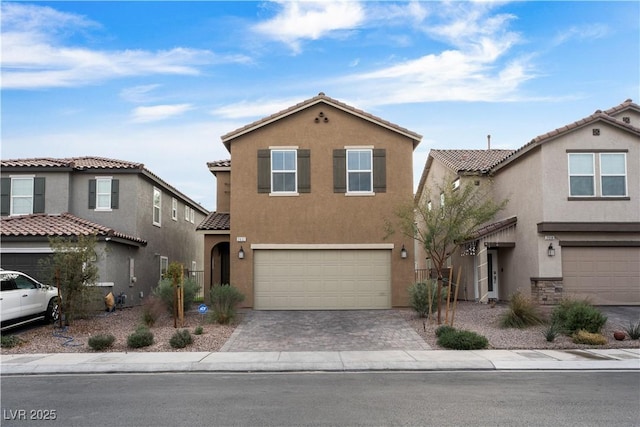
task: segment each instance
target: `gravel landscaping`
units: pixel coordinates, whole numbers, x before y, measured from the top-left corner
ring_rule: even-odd
[[[141,322],[142,314],[141,307],[133,307],[111,313],[100,313],[92,318],[77,320],[65,330],[60,330],[50,325],[25,328],[16,331],[22,342],[18,347],[1,349],[2,354],[86,352],[92,351],[87,343],[90,336],[102,333],[115,335],[115,344],[107,351],[122,352],[142,351],[161,352],[184,351],[196,352],[200,351],[209,352],[219,351],[234,331],[236,324],[222,325],[207,323],[206,318],[195,311],[186,312],[184,327],[190,331],[193,337],[193,343],[183,349],[174,349],[169,344],[170,337],[177,331],[173,325],[173,319],[168,315],[163,315],[151,329],[154,335],[154,342],[152,346],[140,349],[129,349],[126,344],[127,338]],[[570,349],[593,348],[640,348],[640,341],[627,338],[623,341],[618,341],[613,338],[613,330],[621,330],[620,326],[608,321],[602,332],[607,339],[607,344],[598,346],[575,345],[569,337],[559,335],[554,342],[547,342],[543,334],[544,326],[533,327],[525,329],[503,329],[498,326],[500,317],[507,309],[506,305],[491,306],[469,302],[459,302],[455,317],[454,327],[474,331],[487,337],[491,348],[496,349]],[[435,336],[436,322],[418,318],[411,309],[397,309],[397,311],[433,349],[438,349]],[[200,325],[203,329],[203,335],[194,335],[195,328]],[[551,307],[542,307],[547,313],[551,312]],[[444,323],[445,315],[444,310],[441,317]]]

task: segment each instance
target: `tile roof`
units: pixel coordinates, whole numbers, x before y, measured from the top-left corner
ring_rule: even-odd
[[[221,137],[222,141],[228,149],[231,140],[239,136],[250,132],[256,129],[321,102],[332,106],[355,115],[384,127],[402,134],[410,138],[414,141],[414,149],[423,137],[421,135],[404,128],[359,109],[351,106],[325,95],[322,91],[316,96],[306,100],[281,111],[256,121],[226,134]]]
[[[513,216],[508,218],[485,225],[479,228],[469,237],[467,241],[476,240],[491,234],[508,228],[515,225],[517,222],[517,217]]]
[[[220,160],[209,162],[207,162],[208,169],[209,168],[226,168],[231,167],[231,161],[230,159],[226,159],[224,160]]]
[[[230,230],[230,213],[224,213],[212,212],[197,226],[196,230],[205,231],[219,231]]]
[[[469,150],[463,149],[461,150],[431,150],[430,155],[439,160],[448,167],[457,172],[464,172],[485,171],[490,169],[497,164],[513,153],[515,150],[494,149],[486,150]]]
[[[133,169],[142,170],[145,166],[141,163],[136,163],[100,157],[85,156],[87,157],[63,158],[31,158],[0,160],[0,166],[5,167],[25,167],[70,168],[78,170],[95,169]]]
[[[87,220],[73,215],[69,213],[63,213],[58,215],[48,214],[37,214],[16,216],[2,217],[0,222],[1,226],[0,234],[3,238],[10,237],[51,237],[58,236],[63,237],[68,236],[89,235],[94,234],[98,236],[117,238],[143,246],[147,244],[146,240],[119,232],[113,229]]]
[[[640,111],[640,107],[629,99],[623,103],[604,112],[597,110],[594,114],[551,131],[533,138],[531,141],[519,148],[496,165],[494,167],[498,169],[502,167],[540,145],[551,141],[556,138],[578,129],[592,124],[599,121],[606,122],[614,126],[619,127],[632,132],[640,137],[640,128],[634,126],[621,120],[614,118],[609,114],[621,111],[630,107]]]
[[[145,168],[143,163],[139,163],[94,156],[85,156],[83,157],[59,158],[38,158],[4,159],[0,160],[0,167],[4,169],[19,168],[39,168],[83,171],[93,169],[105,169],[115,171],[124,171],[132,173],[141,173],[155,181],[191,204],[195,208],[204,214],[208,214],[208,210],[203,207],[199,204],[149,170]]]

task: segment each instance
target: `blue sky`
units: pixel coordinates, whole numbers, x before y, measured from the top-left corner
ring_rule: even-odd
[[[390,2],[300,2],[286,1],[264,2],[2,2],[2,159],[96,155],[141,163],[208,209],[215,209],[215,181],[205,162],[230,158],[219,136],[323,92],[332,97],[424,135],[413,157],[416,186],[430,149],[485,148],[490,133],[492,148],[517,148],[541,134],[630,99],[640,102],[640,1],[615,2]]]

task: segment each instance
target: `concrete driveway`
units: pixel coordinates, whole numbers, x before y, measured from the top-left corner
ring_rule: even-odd
[[[221,351],[232,352],[299,351],[369,351],[392,350],[427,350],[431,348],[395,310],[301,311],[256,311],[250,310],[245,313],[241,322]]]

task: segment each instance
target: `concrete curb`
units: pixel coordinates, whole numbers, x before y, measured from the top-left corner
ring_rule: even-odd
[[[114,373],[195,372],[307,372],[314,371],[337,372],[376,371],[449,371],[472,370],[482,371],[503,370],[625,370],[640,371],[640,348],[627,349],[591,350],[489,350],[467,351],[439,350],[413,351],[338,351],[316,352],[190,352],[146,353],[142,352],[120,353],[76,353],[0,355],[0,375],[8,375]]]

